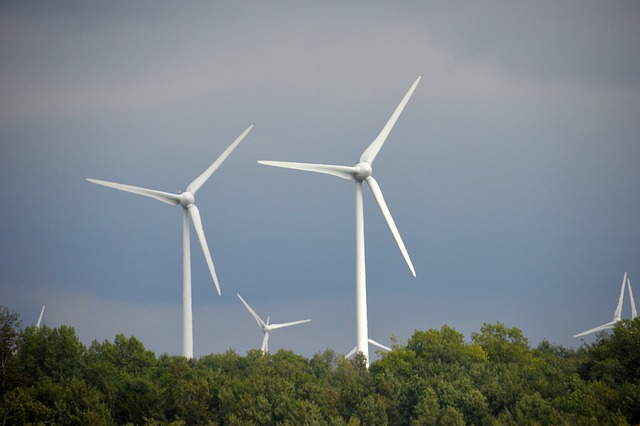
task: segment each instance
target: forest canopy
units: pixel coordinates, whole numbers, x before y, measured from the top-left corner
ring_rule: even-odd
[[[0,419],[3,425],[43,424],[238,425],[325,425],[536,425],[540,424],[569,425],[640,424],[640,318],[620,321],[613,330],[600,333],[592,344],[584,344],[577,349],[563,347],[544,341],[533,349],[521,330],[499,323],[482,325],[469,339],[446,324],[440,329],[416,330],[406,344],[397,343],[367,369],[361,355],[349,360],[329,349],[308,359],[287,350],[265,355],[254,349],[243,356],[232,350],[195,359],[152,353],[134,336],[116,335],[113,341],[94,342],[87,347],[79,340],[72,327],[22,327],[19,315],[0,305],[0,398]]]

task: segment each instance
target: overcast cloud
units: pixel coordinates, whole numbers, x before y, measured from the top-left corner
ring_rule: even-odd
[[[469,336],[487,321],[521,328],[534,345],[543,339],[563,345],[580,345],[571,335],[611,320],[623,274],[628,271],[633,288],[640,294],[640,203],[638,187],[640,180],[640,6],[635,2],[202,2],[24,2],[0,4],[0,303],[18,311],[26,324],[35,323],[42,304],[46,304],[45,324],[74,326],[83,341],[111,339],[120,332],[137,337],[155,352],[181,353],[181,215],[179,209],[85,182],[90,177],[174,192],[185,189],[251,122],[256,126],[198,194],[198,203],[223,294],[217,297],[198,246],[192,247],[195,355],[234,349],[242,354],[261,343],[261,333],[234,293],[240,293],[260,315],[278,323],[311,317],[312,323],[273,332],[271,351],[283,347],[308,356],[329,347],[345,354],[355,345],[354,184],[330,177],[260,166],[257,159],[352,165],[373,140],[417,75],[424,77],[377,158],[374,172],[416,267],[417,278],[412,278],[370,193],[365,191],[365,213],[370,337],[388,345],[392,334],[404,342],[414,331],[450,325]],[[627,298],[622,316],[631,315]]]

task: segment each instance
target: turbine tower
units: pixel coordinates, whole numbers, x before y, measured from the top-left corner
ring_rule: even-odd
[[[199,241],[207,264],[218,294],[222,294],[206,240],[199,211],[195,203],[195,194],[238,145],[253,127],[253,123],[199,176],[189,184],[184,192],[176,194],[105,181],[94,179],[87,179],[89,182],[156,199],[171,205],[180,205],[183,209],[183,355],[188,358],[193,358],[193,336],[192,313],[191,279],[190,244],[190,221],[191,221]]]
[[[614,315],[613,320],[607,323],[575,335],[573,336],[574,338],[583,336],[589,334],[608,329],[614,328],[617,322],[621,321],[622,311],[622,307],[624,298],[625,284],[628,288],[632,312],[632,319],[635,319],[637,316],[637,312],[631,288],[630,281],[627,276],[627,273],[625,272],[622,283],[620,292],[619,299]]]
[[[268,343],[269,337],[271,330],[295,325],[303,323],[310,322],[310,319],[296,321],[292,322],[277,324],[269,324],[269,315],[267,318],[266,324],[257,314],[239,294],[237,294],[238,297],[254,318],[262,330],[264,334],[263,341],[262,340],[261,350],[264,354],[268,353]]]
[[[367,182],[374,196],[402,254],[413,276],[416,276],[414,268],[398,230],[387,206],[380,188],[378,184],[372,175],[372,165],[377,155],[418,84],[422,76],[420,74],[412,85],[380,133],[362,154],[356,166],[344,166],[274,161],[257,161],[262,164],[272,166],[327,174],[355,181],[356,233],[356,317],[357,339],[356,351],[362,352],[366,359],[367,367],[369,362],[367,312],[364,225],[364,217],[362,183]]]

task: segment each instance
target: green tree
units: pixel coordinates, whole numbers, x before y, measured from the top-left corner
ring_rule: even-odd
[[[155,367],[157,362],[155,355],[152,351],[145,349],[144,345],[137,339],[133,336],[129,338],[122,334],[120,334],[115,337],[113,344],[106,339],[102,344],[95,341],[92,343],[87,352],[87,359],[90,361],[102,361],[106,362],[121,373],[127,373],[133,375],[148,375],[151,369]]]
[[[46,377],[50,378],[55,382],[81,377],[83,373],[85,347],[76,336],[74,328],[63,325],[59,328],[52,328],[44,325],[40,328],[28,327],[21,333],[18,348],[17,356],[19,365],[27,386]]]
[[[190,425],[208,424],[209,419],[217,418],[216,408],[216,395],[211,391],[212,387],[213,373],[209,370],[200,368],[197,360],[177,356],[172,357],[165,354],[160,357],[155,378],[160,388],[164,417],[170,421],[181,420]]]
[[[407,349],[414,352],[417,358],[420,358],[433,364],[467,364],[471,362],[483,360],[487,356],[483,356],[482,351],[470,349],[469,345],[465,344],[463,334],[448,326],[444,325],[440,330],[430,329],[426,331],[415,331],[413,335],[409,340],[407,344]]]
[[[574,350],[542,342],[532,350],[520,329],[507,327],[500,323],[486,324],[467,342],[461,333],[445,325],[439,330],[415,331],[405,346],[397,344],[367,369],[362,355],[349,360],[328,349],[308,360],[290,351],[281,350],[272,355],[253,349],[243,357],[231,350],[194,359],[164,354],[159,359],[137,339],[119,334],[113,341],[95,342],[86,350],[70,327],[19,330],[17,314],[0,309],[0,317],[9,328],[2,330],[6,363],[3,372],[4,387],[0,405],[0,424],[120,424],[177,425],[224,424],[231,425],[292,424],[365,425],[374,424],[477,425],[602,424],[619,425],[640,423],[640,382],[638,366],[640,320],[623,321],[610,333],[602,333],[594,344]],[[9,375],[9,371],[20,373],[21,377]],[[11,360],[15,370],[7,369]]]
[[[485,323],[481,328],[480,333],[472,333],[472,341],[482,347],[492,361],[502,363],[516,362],[520,363],[524,362],[529,354],[529,348],[528,341],[520,329],[505,327],[503,323],[498,322],[494,325]]]
[[[27,388],[17,388],[5,395],[3,408],[0,412],[0,416],[3,420],[3,424],[21,425],[34,424],[95,425],[109,425],[113,424],[107,408],[102,402],[100,393],[94,388],[90,387],[83,381],[76,378],[69,379],[62,382],[53,382],[50,377],[45,377]]]
[[[93,342],[84,356],[85,360],[85,380],[100,391],[116,422],[141,424],[145,418],[156,418],[161,416],[159,389],[157,385],[151,378],[158,363],[153,352],[145,349],[143,344],[134,337],[128,338],[121,334],[116,336],[113,343],[107,340],[102,343]]]
[[[2,425],[14,425],[35,424],[38,422],[42,422],[50,417],[49,410],[38,398],[34,396],[31,389],[22,387],[18,387],[4,394],[2,404],[0,407],[0,419]]]
[[[386,412],[386,405],[384,400],[379,394],[372,393],[363,398],[358,405],[356,410],[357,416],[362,424],[367,425],[387,425],[389,424]]]
[[[443,409],[440,416],[438,420],[438,425],[445,426],[462,426],[466,425],[464,415],[455,408],[454,407],[448,406]]]
[[[516,424],[523,425],[553,424],[555,425],[563,423],[561,415],[552,405],[549,401],[544,399],[539,393],[535,393],[524,395],[516,404],[513,417]]]
[[[371,377],[368,372],[362,354],[356,354],[355,358],[350,360],[343,357],[339,358],[333,374],[331,378],[331,383],[336,389],[339,395],[338,408],[341,417],[349,420],[352,416],[357,418],[357,411],[358,407],[371,391],[372,385]]]
[[[19,315],[5,306],[0,305],[0,397],[8,391],[18,385],[20,378],[15,355],[17,351],[21,325]]]
[[[414,409],[414,412],[411,418],[411,425],[436,425],[440,415],[440,407],[437,396],[434,390],[430,388],[427,388],[420,397]]]
[[[480,346],[487,353],[489,361],[483,370],[477,371],[474,379],[480,390],[486,398],[489,405],[490,412],[495,416],[505,412],[512,413],[519,399],[536,388],[530,385],[535,382],[541,371],[542,360],[534,357],[533,352],[528,345],[528,341],[519,328],[509,328],[499,322],[495,324],[484,324],[481,328],[480,333],[472,333],[472,341]]]
[[[412,420],[414,407],[418,404],[424,391],[428,386],[427,381],[420,372],[415,351],[396,345],[391,352],[382,353],[382,358],[371,364],[369,371],[373,379],[376,392],[385,398],[387,409],[387,414],[390,424],[407,424]]]
[[[640,317],[633,320],[623,320],[617,323],[612,333],[600,333],[596,342],[588,348],[587,356],[581,370],[584,379],[590,381],[592,389],[609,410],[619,409],[623,415],[630,424],[640,424]],[[612,393],[607,389],[616,390]]]

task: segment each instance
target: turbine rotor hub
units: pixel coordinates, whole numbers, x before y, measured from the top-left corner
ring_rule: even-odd
[[[184,192],[180,194],[180,205],[185,208],[187,208],[195,203],[195,199],[194,195],[190,192]]]
[[[358,163],[355,167],[356,168],[355,179],[358,181],[363,181],[370,177],[372,174],[372,167],[370,163],[366,162],[360,162],[362,163]]]

